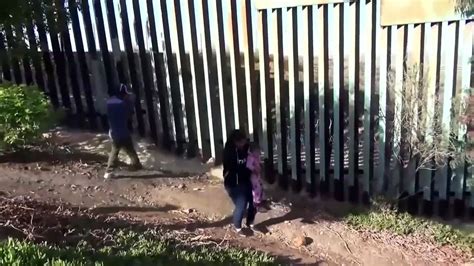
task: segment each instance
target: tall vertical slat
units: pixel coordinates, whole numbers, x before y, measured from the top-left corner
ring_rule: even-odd
[[[433,26],[429,23],[425,24],[425,43],[432,43],[425,52],[426,56],[425,63],[428,73],[427,72],[428,86],[426,96],[427,101],[426,108],[428,116],[426,120],[426,125],[424,125],[426,129],[426,141],[429,143],[433,141],[432,137],[433,125],[433,118],[432,114],[435,109],[435,103],[437,87],[437,58],[438,44],[437,46],[439,36],[438,25]],[[421,174],[423,182],[424,192],[424,199],[427,201],[432,201],[433,197],[433,171],[425,169]],[[431,167],[431,162],[427,164],[427,168]]]
[[[375,118],[374,109],[375,111],[377,106],[373,97],[374,97],[376,90],[377,86],[377,59],[380,55],[379,43],[381,34],[381,30],[380,26],[381,22],[380,15],[380,2],[376,1],[373,1],[371,7],[371,51],[370,70],[371,74],[370,85],[370,95],[368,95],[369,91],[365,91],[366,95],[365,97],[368,101],[369,117],[368,121],[367,126],[370,130],[366,136],[369,140],[369,144],[368,148],[370,153],[368,157],[370,170],[369,175],[369,195],[372,195],[374,190],[374,172],[375,164],[374,160],[375,150],[375,124],[374,120]]]
[[[240,54],[238,30],[237,12],[236,1],[232,0],[228,0],[230,8],[229,12],[230,12],[228,24],[228,30],[231,34],[232,38],[229,43],[230,53],[231,78],[232,82],[232,92],[233,102],[234,120],[235,128],[246,129],[246,111],[244,107],[245,99],[242,94],[245,96],[245,92],[241,92],[239,87],[240,71],[241,67],[240,60]]]
[[[365,20],[365,30],[364,37],[366,41],[365,47],[369,48],[364,51],[364,124],[363,158],[364,164],[363,168],[364,178],[364,191],[370,195],[372,191],[373,171],[373,142],[374,136],[373,129],[372,102],[373,88],[375,84],[375,73],[371,70],[374,70],[373,65],[375,66],[373,59],[377,58],[375,50],[376,46],[376,33],[377,29],[376,20],[376,1],[371,1],[370,4],[363,5],[364,14],[362,16]]]
[[[132,44],[130,25],[128,15],[127,0],[120,0],[120,14],[122,22],[122,27],[125,49],[127,56],[127,60],[129,65],[130,77],[132,85],[134,92],[136,96],[135,103],[135,110],[139,133],[142,138],[145,134],[145,125],[142,111],[141,100],[139,73],[137,73],[137,68],[135,61],[134,54],[134,50]],[[165,132],[163,142],[165,147],[170,144],[171,140],[170,134],[170,130],[165,131],[165,126],[162,127]]]
[[[152,47],[155,69],[156,81],[156,85],[158,92],[159,107],[160,107],[161,124],[163,131],[161,142],[164,148],[169,148],[169,144],[172,138],[170,135],[171,134],[170,117],[168,100],[168,91],[167,91],[165,78],[163,66],[160,60],[161,54],[159,50],[159,46],[157,32],[157,28],[155,18],[155,13],[154,9],[153,0],[147,0],[147,11],[151,37]],[[192,153],[189,155],[193,155],[193,149],[190,139],[190,146],[188,148],[188,153]],[[122,18],[123,24],[125,24],[125,22]],[[130,40],[126,40],[130,44]],[[128,30],[128,36],[130,33]],[[128,26],[128,19],[127,24]]]
[[[330,153],[329,144],[329,107],[328,102],[329,78],[328,67],[329,61],[328,46],[328,6],[326,5],[319,6],[322,10],[320,17],[320,34],[321,40],[319,45],[318,64],[318,84],[319,106],[319,136],[320,176],[320,180],[327,184],[329,181]]]
[[[211,146],[210,141],[208,112],[207,108],[206,91],[204,76],[208,75],[204,69],[203,55],[200,53],[198,43],[198,32],[202,27],[198,26],[204,24],[200,21],[196,21],[196,13],[202,17],[202,11],[198,10],[197,11],[190,10],[190,18],[192,26],[191,29],[191,42],[192,56],[191,60],[193,63],[192,69],[196,83],[196,98],[194,99],[195,103],[196,111],[198,115],[200,126],[201,149],[201,154],[204,160],[206,160],[212,157]],[[195,10],[197,2],[189,2],[189,9],[194,8]],[[202,35],[202,30],[199,34]]]
[[[93,17],[91,12],[91,8],[89,0],[83,2],[81,8],[83,16],[84,23],[88,48],[88,53],[85,57],[88,59],[91,73],[90,77],[93,85],[97,113],[100,117],[101,124],[103,129],[107,129],[108,125],[107,121],[100,115],[105,112],[104,107],[104,99],[106,96],[103,91],[103,87],[107,87],[106,83],[100,76],[103,71],[103,65],[100,59],[98,54],[92,21]]]
[[[278,172],[280,176],[280,185],[284,187],[288,185],[286,180],[287,170],[287,129],[285,115],[285,104],[282,99],[282,95],[285,93],[286,89],[284,85],[284,66],[282,26],[282,9],[275,9],[272,14],[273,18],[272,28],[273,28],[272,40],[273,46],[273,71],[275,100],[276,126],[277,155],[278,167]]]
[[[444,81],[442,101],[442,116],[441,120],[442,124],[443,138],[446,142],[450,141],[451,127],[451,116],[453,92],[453,73],[455,53],[455,49],[454,45],[455,41],[455,32],[456,24],[454,23],[442,22],[441,47],[441,53],[444,58]],[[444,200],[448,199],[448,183],[450,179],[449,174],[449,165],[447,165],[436,171],[437,178],[436,182],[440,200]]]
[[[43,18],[37,14],[42,14],[42,8],[39,2],[34,2],[34,7],[36,16],[35,20],[38,32],[41,51],[47,77],[47,91],[50,98],[52,104],[54,108],[59,108],[59,102],[56,85],[54,77],[54,69],[51,58],[49,52],[46,31],[44,23]]]
[[[172,107],[175,127],[176,129],[176,138],[178,142],[182,141],[185,137],[184,126],[184,117],[183,117],[181,101],[180,86],[179,80],[175,78],[174,67],[174,62],[175,58],[173,55],[171,44],[171,38],[169,20],[168,12],[167,1],[160,1],[161,5],[162,22],[164,33],[164,37],[165,47],[167,59],[167,67],[170,74],[171,95],[172,101]]]
[[[22,71],[21,73],[20,63],[18,57],[19,55],[18,50],[18,45],[16,40],[16,36],[14,36],[13,28],[14,27],[10,25],[6,25],[5,28],[5,33],[8,47],[10,55],[11,65],[13,66],[11,66],[13,73],[15,83],[20,84],[23,82]]]
[[[288,37],[291,38],[289,42],[288,66],[289,76],[289,100],[290,122],[290,133],[291,155],[291,175],[295,191],[301,187],[301,154],[300,121],[300,113],[297,98],[299,88],[298,51],[298,32],[297,28],[298,26],[297,7],[287,9],[288,18],[290,23]]]
[[[60,34],[62,44],[65,51],[67,67],[69,73],[69,77],[76,110],[76,114],[78,119],[78,125],[82,126],[83,124],[84,115],[82,97],[81,91],[77,75],[77,68],[75,59],[71,43],[71,37],[69,33],[68,22],[66,19],[66,13],[65,6],[66,0],[60,0],[56,2],[59,4],[58,10],[59,14],[59,20],[62,25],[60,25],[61,29]]]
[[[152,59],[153,66],[151,70],[155,74],[155,78],[153,79],[153,73],[151,73],[155,93],[153,96],[157,95],[158,99],[158,103],[155,103],[156,107],[155,108],[159,113],[160,117],[158,122],[162,125],[157,124],[158,130],[157,136],[158,138],[158,143],[165,148],[169,148],[170,139],[169,110],[167,99],[166,78],[165,80],[163,66],[161,62],[161,54],[158,47],[158,40],[153,1],[147,0],[146,3],[146,13],[148,20],[148,33],[150,34],[151,44]],[[128,56],[121,64],[125,70],[127,67],[124,63],[130,60]],[[127,25],[125,26],[125,22],[122,18],[122,28],[128,28],[128,17],[127,19]],[[125,34],[123,34],[124,44],[130,40],[126,40]],[[132,70],[129,68],[131,82],[133,79],[131,74]],[[127,44],[125,44],[125,49],[127,49]],[[128,66],[130,66],[129,61]]]
[[[214,125],[218,123],[213,121],[214,116],[213,113],[213,108],[211,100],[211,83],[212,75],[210,67],[210,63],[212,60],[212,53],[210,28],[208,4],[207,0],[202,0],[202,13],[204,32],[204,43],[202,48],[203,50],[203,57],[205,88],[206,103],[207,111],[208,127],[210,142],[210,149],[212,158],[216,158],[216,152],[215,145],[217,140],[214,133]]]
[[[112,63],[114,66],[114,70],[118,72],[114,74],[120,83],[126,83],[125,70],[126,65],[122,62],[121,57],[121,51],[119,43],[117,24],[114,5],[115,5],[115,0],[106,0],[106,12],[109,29],[110,36],[112,48]]]
[[[348,128],[344,127],[346,119],[345,112],[350,120],[349,110],[350,110],[349,102],[350,94],[350,89],[354,90],[351,84],[354,73],[350,73],[354,70],[350,68],[354,66],[352,54],[354,47],[355,40],[354,39],[354,29],[350,26],[354,24],[353,11],[350,1],[348,1],[343,4],[340,11],[342,32],[342,45],[341,49],[342,61],[341,67],[343,75],[341,75],[342,88],[343,96],[345,100],[340,103],[343,109],[342,116],[342,129],[341,127],[342,135],[343,151],[342,160],[343,178],[341,183],[342,199],[347,200],[349,199],[349,188],[352,177],[350,176],[350,172],[346,172],[346,162],[350,162],[350,157],[346,158],[346,149],[351,147],[346,145],[346,141],[347,137],[345,135]],[[346,83],[348,87],[346,92]],[[351,140],[349,138],[349,146]]]
[[[425,76],[424,69],[423,64],[424,66],[424,24],[416,24],[413,29],[409,27],[409,36],[411,36],[411,42],[413,47],[413,51],[411,53],[411,60],[416,67],[419,72],[419,80],[424,82]],[[413,176],[412,181],[410,185],[409,190],[410,195],[418,194],[419,190],[420,192],[420,182],[421,178],[417,170],[419,163],[417,160],[411,160],[408,171],[409,175]],[[411,134],[418,134],[423,127],[421,124],[420,114],[422,110],[422,105],[419,104],[419,100],[423,93],[424,87],[422,87],[416,91],[416,95],[417,99],[415,107],[419,114],[414,118],[415,131]],[[416,199],[419,199],[418,195],[417,195]]]
[[[242,0],[242,10],[243,40],[245,75],[248,121],[248,130],[250,137],[253,141],[258,142],[259,123],[259,119],[254,119],[254,115],[258,117],[259,112],[258,107],[258,92],[255,87],[255,68],[254,47],[253,40],[252,21],[251,10],[252,12],[251,0]]]
[[[313,36],[313,6],[306,6],[303,11],[303,33],[305,37],[304,39],[303,63],[304,81],[304,120],[305,130],[304,134],[305,140],[305,170],[306,184],[311,195],[315,193],[315,123],[315,113],[314,106],[315,108],[314,67]]]
[[[144,86],[145,100],[147,107],[147,114],[149,122],[150,130],[150,136],[156,143],[157,139],[157,130],[155,116],[155,111],[153,97],[152,93],[153,85],[153,81],[150,75],[149,63],[148,65],[147,61],[148,59],[144,41],[142,22],[140,9],[140,5],[138,0],[133,0],[133,8],[135,20],[135,32],[138,44],[140,57],[142,74],[144,81]]]
[[[94,130],[97,128],[94,102],[91,89],[91,84],[89,74],[89,69],[87,64],[82,35],[78,14],[77,3],[75,0],[68,0],[69,10],[73,31],[75,43],[76,51],[78,55],[78,58],[83,87],[87,105],[87,115],[89,124],[91,129]],[[32,26],[31,28],[31,34],[34,34]],[[40,76],[42,77],[42,72]],[[38,83],[38,77],[37,80]]]
[[[46,86],[43,73],[43,68],[40,56],[38,49],[38,47],[39,49],[34,30],[34,26],[32,22],[33,21],[28,21],[26,27],[27,35],[32,57],[33,65],[35,72],[35,81],[38,86],[41,90],[46,91]]]
[[[428,83],[426,81],[428,74],[426,62],[427,49],[426,36],[426,23],[424,23],[419,25],[420,29],[419,43],[420,45],[419,54],[420,70],[421,74],[420,79],[426,83],[423,89],[418,91],[418,97],[425,97],[427,92],[427,87]],[[418,208],[417,213],[421,215],[424,211],[424,201],[423,194],[425,187],[425,183],[426,178],[423,169],[418,169],[420,165],[420,161],[418,159],[417,166],[418,172],[416,173],[417,177],[417,181],[415,189],[417,195],[416,198],[418,201]],[[424,105],[418,105],[418,110],[420,111],[418,119],[418,132],[424,132],[425,128],[421,115],[423,115]]]
[[[185,92],[186,110],[186,116],[188,124],[189,137],[188,156],[194,156],[198,153],[202,152],[202,140],[200,116],[199,109],[197,77],[196,78],[197,68],[196,64],[198,64],[197,58],[199,57],[199,52],[197,46],[196,23],[195,6],[194,1],[188,1],[188,7],[191,35],[187,37],[187,41],[191,41],[191,52],[189,55],[189,59],[191,75],[191,87],[186,86],[187,92]]]
[[[329,17],[331,21],[329,25],[330,28],[328,37],[331,44],[330,51],[333,64],[333,109],[333,130],[334,164],[334,175],[330,176],[329,191],[330,195],[334,196],[336,182],[341,185],[340,181],[343,181],[344,155],[343,130],[344,130],[343,121],[343,109],[341,100],[343,99],[343,89],[344,81],[340,79],[344,77],[343,66],[344,54],[341,50],[343,43],[343,27],[343,4],[335,4],[329,7]]]
[[[122,53],[119,41],[119,31],[118,33],[116,14],[115,14],[118,2],[113,0],[106,0],[105,3],[106,17],[107,17],[109,32],[109,37],[111,44],[112,52],[112,56],[111,60],[116,72],[114,74],[116,81],[121,84],[127,84],[127,86],[131,86],[129,75],[127,59],[126,56],[122,57]],[[134,123],[133,118],[128,120],[130,130],[133,130]]]
[[[414,38],[414,24],[404,25],[403,59],[405,59],[403,66],[403,72],[405,76],[409,73],[410,69],[414,67],[416,63],[413,56],[414,54],[414,48],[415,44],[413,40]],[[402,150],[402,156],[406,161],[402,171],[402,175],[401,176],[402,180],[401,184],[403,191],[408,193],[408,195],[413,195],[415,191],[416,175],[415,171],[416,165],[416,161],[411,159],[412,158],[407,158],[409,155],[406,150]],[[412,138],[411,134],[413,134],[416,127],[416,121],[405,121],[408,123],[408,126],[402,127],[401,132],[401,139],[408,139]],[[407,110],[407,108],[416,108],[416,100],[412,102],[408,102],[403,106],[402,113],[409,112],[414,112],[411,110]],[[408,82],[404,82],[402,90],[406,96],[407,90],[413,90]],[[404,80],[410,79],[412,78],[404,77]],[[417,118],[413,117],[413,120]],[[403,119],[401,123],[404,123]]]
[[[192,79],[192,98],[194,102],[194,114],[196,129],[196,134],[197,144],[199,151],[203,152],[203,134],[201,131],[206,129],[201,125],[200,118],[198,95],[198,89],[197,78],[198,70],[197,66],[199,61],[199,53],[197,41],[196,21],[194,0],[188,1],[188,6],[190,22],[190,41],[191,47],[190,60],[190,64]]]
[[[388,26],[380,29],[379,47],[381,47],[379,55],[379,96],[379,113],[381,114],[378,118],[377,142],[379,151],[379,162],[377,170],[377,178],[374,190],[375,194],[381,194],[385,183],[387,175],[386,171],[389,160],[386,147],[388,139],[387,136],[387,119],[386,121],[388,99],[387,94],[387,90],[388,58],[390,55],[388,51],[390,45],[389,40],[390,31]],[[379,20],[380,18],[380,6],[379,4],[377,14]]]
[[[188,110],[194,110],[194,101],[186,101],[184,97],[188,95],[192,94],[189,82],[184,79],[183,72],[185,68],[186,64],[186,56],[184,44],[182,18],[181,5],[181,1],[175,0],[174,3],[174,14],[176,26],[177,40],[178,48],[175,52],[176,59],[177,61],[179,85],[179,94],[180,104],[181,111],[184,105],[186,115],[182,115],[186,117],[186,124],[183,129],[184,131],[184,138],[180,141],[187,142],[189,130],[188,126],[188,133],[186,130],[186,125],[195,123],[193,116],[188,117]],[[196,132],[190,132],[192,136],[194,142],[196,138]],[[180,142],[178,142],[178,152],[180,149]],[[193,124],[190,128],[192,129],[194,126]]]
[[[107,43],[105,28],[105,24],[102,10],[101,1],[99,0],[93,0],[93,4],[95,13],[95,22],[98,32],[99,44],[102,57],[105,69],[106,78],[107,84],[107,90],[109,95],[113,94],[114,90],[118,87],[118,83],[115,75],[116,71],[115,67],[112,62],[111,59]]]
[[[443,27],[443,22],[438,22],[440,23],[436,23],[438,36],[436,41],[437,45],[437,49],[435,55],[437,60],[436,64],[435,73],[436,73],[435,80],[435,102],[433,112],[434,115],[438,115],[438,119],[433,121],[434,129],[438,130],[439,128],[443,129],[444,125],[440,125],[441,122],[439,118],[441,109],[441,117],[442,115],[442,96],[442,89],[442,79],[442,73],[441,71],[445,61],[443,51],[443,36],[446,32],[446,27]],[[440,203],[440,197],[444,197],[439,194],[444,194],[440,190],[442,179],[443,171],[440,169],[434,171],[434,176],[432,180],[432,184],[433,202],[434,206],[433,210],[435,215],[439,215],[439,212],[442,207],[439,203]],[[436,170],[437,166],[435,163],[432,167]],[[441,205],[445,202],[443,201]]]
[[[401,183],[401,174],[402,166],[399,159],[400,153],[401,129],[402,126],[400,120],[401,120],[402,104],[403,77],[404,73],[403,71],[404,61],[403,49],[404,43],[404,27],[397,27],[394,31],[395,33],[392,39],[392,44],[396,47],[393,49],[394,53],[394,75],[395,77],[393,81],[394,93],[393,92],[394,102],[394,122],[393,126],[394,130],[393,137],[393,152],[396,157],[395,165],[393,172],[393,180],[392,185],[394,185],[393,189],[396,194],[403,192],[403,187]]]
[[[203,24],[205,32],[206,64],[207,64],[209,81],[208,99],[208,103],[212,117],[208,114],[209,119],[213,119],[210,123],[213,131],[211,141],[211,152],[214,156],[216,165],[222,163],[222,151],[224,147],[222,127],[222,119],[225,115],[225,113],[221,112],[220,95],[218,84],[216,81],[218,69],[215,64],[215,47],[212,42],[213,32],[214,21],[210,19],[213,14],[212,10],[210,6],[209,0],[202,0],[203,16]],[[253,56],[251,61],[254,62]],[[253,45],[252,47],[252,53],[253,51]]]
[[[449,82],[450,86],[450,90],[445,90],[445,93],[451,93],[450,100],[457,94],[457,77],[458,62],[459,42],[459,21],[451,23],[449,26],[449,35],[451,41],[448,49],[450,49],[453,51],[449,51],[449,55],[452,55],[452,59],[451,57],[448,65],[447,63],[445,71],[448,72],[452,79],[445,81],[445,88],[448,89],[447,83]],[[447,204],[452,203],[451,193],[452,187],[456,187],[455,183],[456,169],[452,169],[448,164],[446,167],[446,182]],[[449,123],[449,127],[446,127],[444,130],[447,138],[450,140],[452,134],[456,134],[458,132],[453,132],[452,127],[454,121],[451,120],[452,116],[453,108],[457,108],[456,103],[451,102],[449,108],[449,112],[443,111],[443,119],[446,114],[448,119],[445,123]],[[449,205],[445,207],[449,208]],[[445,94],[445,98],[447,95]]]
[[[459,58],[460,53],[461,55],[462,46],[461,42],[462,38],[461,34],[461,29],[464,22],[457,21],[454,28],[453,33],[455,38],[453,59],[452,74],[453,72],[452,83],[453,89],[452,94],[458,96],[463,97],[465,96],[458,82],[458,70],[462,63],[460,63]],[[451,196],[451,191],[454,195],[453,199],[460,199],[456,196],[460,194],[456,192],[462,190],[462,175],[461,178],[456,174],[459,172],[463,172],[464,168],[464,164],[461,171],[458,171],[458,168],[453,169],[450,167],[448,172],[451,177],[448,181],[448,195]],[[457,130],[457,133],[454,127],[451,131],[451,134],[457,134],[462,130]],[[451,110],[453,112],[458,106],[454,103]],[[455,121],[452,121],[451,125],[453,125]]]
[[[270,79],[269,60],[268,25],[267,10],[258,11],[259,43],[259,60],[260,82],[260,97],[262,129],[262,145],[264,153],[264,160],[269,169],[273,169],[273,134],[272,136],[273,126],[271,116],[272,106],[271,101],[268,96],[270,93]]]
[[[28,52],[23,54],[22,59],[22,63],[24,76],[23,80],[27,85],[31,85],[33,82],[33,71],[31,67],[31,53],[28,53]],[[20,48],[24,50],[28,49],[31,51],[31,47],[29,48],[27,46],[26,40],[27,41],[29,42],[29,37],[28,39],[25,35],[24,29],[24,25],[17,25],[19,26],[15,27],[15,31],[17,35],[17,39],[21,40],[25,40],[20,44]]]
[[[4,80],[12,81],[11,71],[7,53],[6,46],[6,42],[5,35],[0,30],[0,55],[1,65],[3,77]]]
[[[225,90],[225,86],[226,74],[225,76],[226,58],[225,44],[224,33],[223,16],[222,7],[222,0],[215,0],[216,8],[216,14],[218,37],[215,43],[217,71],[218,84],[219,96],[219,104],[221,116],[221,120],[223,143],[226,143],[227,132],[233,128],[233,121],[234,120],[230,119],[233,106],[229,106],[226,101],[224,92]]]
[[[425,90],[421,92],[423,96],[428,100],[426,102],[427,104],[434,99],[430,99],[430,94],[429,94],[431,78],[430,75],[430,52],[432,49],[429,44],[431,40],[431,23],[424,23],[422,26],[422,32],[421,36],[422,40],[422,54],[420,55],[422,58],[422,69],[423,79],[427,82]],[[429,191],[431,180],[431,172],[423,167],[423,168],[419,170],[419,190],[423,192],[423,198],[425,201],[429,200]],[[429,132],[428,129],[430,124],[421,124],[420,120],[420,130],[424,130],[424,132]],[[423,108],[428,108],[428,105],[420,107]],[[425,110],[430,110],[429,108]],[[428,141],[428,138],[425,140]]]
[[[66,112],[69,116],[72,111],[68,85],[67,80],[66,63],[64,54],[60,46],[58,35],[59,33],[57,27],[54,26],[55,24],[54,18],[50,12],[47,18],[49,28],[52,50],[53,48],[53,55],[54,61],[56,68],[56,76],[58,81],[59,89],[61,93],[61,98],[63,106],[66,108]]]
[[[472,88],[474,87],[474,64],[472,63],[474,51],[473,43],[474,41],[474,24],[471,20],[467,26],[470,28],[466,31],[469,32],[465,35],[470,36],[470,40],[465,40],[465,46],[470,46],[465,48],[470,54],[469,58],[471,62],[470,72],[470,76],[468,79],[466,76],[466,84],[469,84],[469,87]],[[465,175],[466,173],[465,182],[465,187],[466,191],[470,191],[470,205],[471,209],[474,208],[474,197],[471,195],[474,195],[474,167],[471,165],[466,166]],[[472,141],[473,136],[470,133],[467,138]],[[469,74],[467,69],[464,73]],[[472,99],[472,93],[469,99]],[[472,109],[472,101],[470,107]]]
[[[349,136],[349,164],[348,185],[354,188],[358,189],[358,184],[356,183],[358,172],[358,149],[359,145],[358,140],[358,102],[357,98],[359,90],[359,65],[360,43],[360,1],[357,1],[351,5],[354,7],[351,11],[351,22],[354,21],[351,33],[351,46],[349,58],[348,76],[349,78],[348,89],[349,93],[348,100],[348,105],[349,122],[348,126]],[[355,200],[354,196],[358,194],[349,193],[349,197]],[[349,29],[345,30],[349,32]]]
[[[473,55],[473,49],[472,51],[473,41],[473,24],[466,21],[467,22],[460,22],[460,26],[458,32],[460,37],[459,44],[459,62],[461,70],[461,82],[459,90],[462,98],[469,97],[466,91],[470,86],[471,82],[471,63],[469,62]],[[464,198],[464,191],[467,191],[468,187],[467,185],[467,181],[469,177],[465,170],[466,166],[464,161],[462,161],[459,166],[457,172],[456,170],[456,175],[459,181],[459,186],[455,191],[455,197],[460,200]],[[463,141],[467,138],[470,136],[466,136],[467,132],[467,128],[461,126],[458,133],[458,140]]]

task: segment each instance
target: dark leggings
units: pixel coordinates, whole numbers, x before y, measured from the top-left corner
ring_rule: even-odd
[[[247,216],[246,223],[248,226],[253,224],[255,217],[256,213],[256,209],[254,206],[253,201],[252,190],[251,185],[245,186],[241,185],[239,186],[226,188],[227,191],[235,206],[233,214],[233,223],[235,227],[239,229],[242,225],[242,221],[244,217],[247,211]]]

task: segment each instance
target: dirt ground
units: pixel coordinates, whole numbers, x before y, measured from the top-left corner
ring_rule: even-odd
[[[341,220],[344,212],[353,207],[329,201],[309,200],[301,201],[301,196],[292,196],[271,187],[267,188],[270,197],[268,210],[258,215],[257,220],[258,232],[247,237],[240,237],[234,234],[229,226],[232,207],[219,179],[220,171],[195,160],[181,159],[169,154],[159,152],[150,145],[142,141],[138,143],[139,154],[146,168],[160,171],[153,174],[107,180],[103,179],[108,141],[106,136],[74,131],[59,130],[52,134],[50,140],[55,147],[54,151],[33,150],[0,156],[0,197],[9,197],[27,196],[43,202],[64,202],[77,207],[90,209],[94,213],[113,215],[120,214],[129,215],[144,223],[158,224],[170,230],[185,230],[199,232],[241,247],[251,248],[271,253],[291,265],[461,265],[470,259],[452,247],[443,247],[424,242],[416,238],[402,237],[380,232],[359,232],[350,228]],[[335,209],[340,215],[333,215]]]

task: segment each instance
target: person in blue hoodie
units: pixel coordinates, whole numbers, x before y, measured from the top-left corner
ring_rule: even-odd
[[[127,86],[121,83],[118,91],[107,100],[107,115],[109,123],[109,136],[111,139],[112,145],[108,160],[106,172],[103,178],[109,178],[113,176],[113,169],[115,168],[118,161],[118,156],[121,150],[125,151],[131,160],[131,170],[136,170],[143,169],[135,149],[128,125],[129,120],[133,114],[133,107],[131,99],[131,94]]]
[[[241,130],[234,130],[230,135],[224,147],[223,162],[224,186],[235,207],[233,213],[233,224],[237,232],[241,234],[242,228],[242,221],[246,213],[246,226],[252,229],[256,213],[256,209],[253,203],[251,176],[251,171],[247,167],[247,161],[249,146],[247,137]]]

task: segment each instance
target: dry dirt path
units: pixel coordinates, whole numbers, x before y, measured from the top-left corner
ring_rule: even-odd
[[[225,193],[220,182],[212,176],[214,172],[198,161],[181,159],[155,151],[145,144],[140,142],[139,154],[147,167],[166,171],[164,175],[145,178],[127,178],[108,180],[102,178],[106,158],[104,154],[107,149],[107,142],[104,136],[93,136],[88,133],[59,131],[53,141],[59,146],[64,146],[60,152],[50,153],[35,151],[4,156],[0,156],[0,196],[7,197],[28,196],[41,201],[61,201],[78,207],[91,209],[95,212],[103,214],[125,214],[130,215],[146,223],[158,224],[170,230],[183,230],[194,231],[239,246],[268,252],[283,259],[286,263],[294,265],[454,265],[462,263],[445,250],[420,243],[413,239],[401,239],[393,236],[373,235],[362,232],[357,232],[349,228],[340,220],[328,214],[325,210],[332,208],[342,208],[347,206],[329,202],[307,201],[302,205],[288,195],[276,192],[268,210],[257,217],[259,233],[246,237],[239,237],[232,233],[228,225],[232,206]]]

